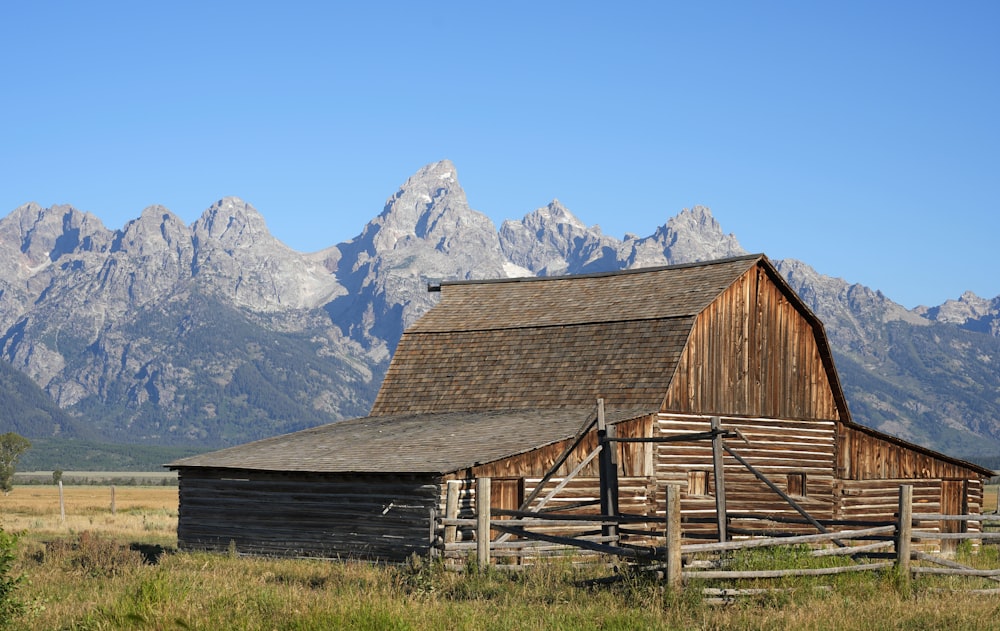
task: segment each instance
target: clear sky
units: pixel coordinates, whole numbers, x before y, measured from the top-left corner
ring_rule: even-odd
[[[149,205],[162,204],[190,223],[221,196],[239,195],[260,210],[274,234],[296,250],[313,251],[349,239],[382,210],[385,200],[422,165],[446,158],[454,162],[471,206],[497,221],[520,217],[558,197],[581,220],[619,238],[629,231],[646,237],[682,209],[704,204],[747,250],[804,260],[823,273],[866,284],[908,307],[938,304],[969,289],[984,297],[1000,296],[1000,1],[689,2],[350,2],[41,2],[4,3],[0,18],[0,216],[31,200],[46,206],[65,203],[97,215],[109,228],[119,228]]]

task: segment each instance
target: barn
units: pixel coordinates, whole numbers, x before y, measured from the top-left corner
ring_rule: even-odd
[[[921,512],[960,514],[979,511],[988,470],[881,433],[852,421],[823,327],[763,254],[707,262],[588,275],[441,283],[439,303],[403,334],[370,415],[175,461],[166,466],[179,471],[179,546],[187,550],[223,550],[234,546],[243,553],[396,560],[427,552],[435,538],[434,514],[444,513],[448,486],[460,488],[466,501],[479,477],[492,478],[492,503],[496,508],[593,507],[600,489],[599,434],[612,436],[617,512],[663,517],[665,485],[681,484],[685,535],[723,536],[749,516],[808,516],[823,520],[889,519],[896,510],[899,484],[912,484]]]

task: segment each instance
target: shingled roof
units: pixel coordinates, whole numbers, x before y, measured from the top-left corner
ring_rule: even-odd
[[[516,409],[543,409],[590,406],[600,396],[611,406],[657,410],[662,402],[697,315],[731,284],[764,257],[758,254],[710,262],[579,276],[442,283],[440,303],[403,334],[374,406],[371,415]]]
[[[593,417],[595,406],[584,409],[492,411],[477,413],[459,413],[392,415],[346,420],[175,461],[169,464],[170,468],[201,467],[229,469],[326,473],[415,473],[444,474],[499,460],[574,437],[588,419]],[[605,414],[607,422],[614,423],[644,415],[644,410],[608,409]]]

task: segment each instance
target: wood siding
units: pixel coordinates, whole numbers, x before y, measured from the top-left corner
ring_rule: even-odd
[[[827,365],[820,351],[819,332],[762,266],[755,266],[740,277],[698,316],[664,401],[663,412],[676,412],[782,418],[837,419],[841,417]]]
[[[436,505],[440,492],[440,480],[427,476],[309,474],[201,469],[180,469],[179,490],[178,546],[186,550],[226,551],[232,545],[241,553],[268,555],[371,559],[403,561],[412,553],[425,555],[429,548],[430,509]]]
[[[726,439],[725,443],[784,492],[789,493],[789,475],[795,475],[792,485],[805,481],[805,495],[793,498],[816,519],[831,519],[835,511],[834,482],[836,421],[722,417],[723,429],[741,430],[749,445],[737,438]],[[715,480],[711,441],[659,443],[655,462],[658,490],[657,515],[665,516],[663,487],[667,484],[680,484],[682,488],[682,514],[686,517],[700,517],[710,522],[716,515]],[[799,514],[783,499],[734,458],[727,454],[722,457],[726,486],[727,512],[795,517]],[[667,436],[710,431],[710,418],[703,416],[660,414],[657,420],[658,435]],[[706,472],[709,479],[709,495],[689,494],[690,472]],[[689,524],[684,525],[685,534],[700,534],[718,533],[715,523]],[[735,520],[731,526],[761,529],[761,522],[754,520],[745,524]],[[809,527],[784,527],[783,530],[809,530]]]
[[[494,462],[483,464],[449,477],[454,478],[472,478],[480,477],[503,478],[515,478],[540,477],[550,470],[557,460],[574,440],[570,439],[538,448],[522,454]],[[653,476],[652,461],[653,446],[647,443],[623,443],[618,445],[619,476]],[[596,430],[591,430],[562,466],[556,471],[556,475],[566,475],[593,451],[597,444]],[[651,437],[653,416],[646,416],[641,418],[615,424],[618,437]],[[598,474],[598,460],[594,458],[578,475],[597,478]]]
[[[944,460],[928,451],[916,449],[912,446],[901,444],[863,429],[844,425],[840,428],[838,466],[839,477],[852,480],[897,479],[978,479],[981,474],[956,462]]]

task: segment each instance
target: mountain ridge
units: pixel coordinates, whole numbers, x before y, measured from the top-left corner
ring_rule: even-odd
[[[239,197],[222,198],[188,226],[163,206],[151,206],[119,230],[108,230],[97,217],[66,206],[24,204],[0,222],[0,354],[63,408],[104,436],[126,437],[130,442],[218,447],[367,412],[401,333],[435,302],[426,285],[440,281],[597,272],[707,260],[746,253],[734,234],[726,234],[707,207],[682,209],[646,238],[629,233],[619,240],[583,223],[556,199],[497,228],[487,215],[470,208],[454,164],[446,160],[426,165],[405,181],[356,237],[313,253],[299,253],[272,236],[261,213]],[[774,260],[777,268],[826,326],[853,413],[858,421],[911,440],[966,453],[1000,447],[1000,422],[1000,400],[989,385],[1000,382],[1000,299],[984,299],[970,293],[936,307],[907,310],[876,290],[821,274],[802,261]]]

